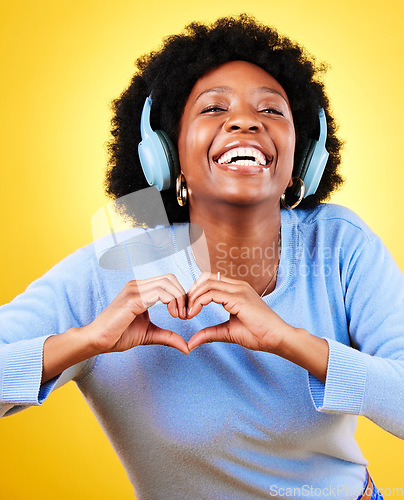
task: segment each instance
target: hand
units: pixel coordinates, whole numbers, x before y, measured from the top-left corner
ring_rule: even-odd
[[[175,332],[158,327],[150,321],[148,309],[158,301],[167,304],[167,309],[171,316],[186,319],[186,293],[174,275],[169,274],[148,279],[128,282],[118,295],[105,310],[100,313],[94,321],[85,327],[89,338],[96,351],[102,353],[124,351],[139,345],[159,344],[173,347],[188,355],[189,351],[186,341]]]
[[[201,311],[203,307],[211,302],[222,304],[226,311],[230,312],[230,317],[228,321],[211,327],[205,328],[194,334],[188,343],[190,351],[202,344],[208,342],[228,342],[238,344],[249,349],[277,353],[280,349],[283,340],[293,327],[284,322],[262,299],[247,282],[223,277],[219,282],[215,274],[203,273],[188,291],[188,318],[194,317]]]

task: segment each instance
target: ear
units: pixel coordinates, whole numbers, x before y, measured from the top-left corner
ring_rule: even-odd
[[[293,177],[291,177],[288,183],[287,187],[292,187],[293,185]]]

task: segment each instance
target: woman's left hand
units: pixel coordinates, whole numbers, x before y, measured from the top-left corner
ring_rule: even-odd
[[[262,299],[247,282],[224,277],[220,281],[215,274],[203,273],[188,291],[188,318],[192,318],[199,314],[203,307],[212,302],[222,305],[230,314],[229,320],[223,323],[203,329],[194,334],[188,343],[188,347],[191,351],[203,343],[212,342],[224,342],[235,343],[252,350],[257,350],[276,353],[281,349],[282,342],[286,336],[293,328],[282,320]]]

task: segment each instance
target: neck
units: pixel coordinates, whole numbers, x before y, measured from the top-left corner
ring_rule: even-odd
[[[208,271],[215,273],[220,272],[221,277],[246,281],[255,289],[258,294],[269,293],[274,289],[276,281],[275,276],[279,262],[280,252],[280,207],[243,207],[225,205],[219,211],[216,205],[214,212],[206,209],[198,210],[191,206],[190,211],[191,228],[190,233],[192,249],[198,266],[203,272]],[[200,234],[200,229],[204,230],[204,238],[197,239]]]

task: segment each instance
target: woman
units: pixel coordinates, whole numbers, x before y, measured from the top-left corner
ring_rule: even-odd
[[[380,498],[366,472],[367,463],[354,441],[356,414],[365,415],[395,435],[404,436],[403,391],[403,277],[379,239],[352,213],[341,207],[319,204],[342,182],[337,172],[340,145],[324,91],[313,62],[299,47],[243,15],[237,19],[222,19],[210,27],[192,24],[186,34],[168,39],[160,52],[138,60],[139,71],[115,106],[111,164],[107,180],[107,191],[118,198],[147,186],[136,154],[142,110],[152,94],[151,127],[161,129],[177,144],[180,169],[176,186],[161,192],[171,222],[186,222],[157,229],[172,240],[175,253],[162,257],[150,246],[150,257],[125,271],[100,267],[92,247],[79,250],[30,286],[26,293],[2,308],[0,318],[3,343],[1,352],[2,414],[10,414],[30,404],[40,404],[55,387],[73,378],[96,414],[124,465],[139,498],[303,498],[307,497]],[[304,182],[294,180],[312,139],[317,140],[321,107],[327,115],[329,159],[316,192],[303,199]],[[194,226],[202,227],[207,254],[202,251]],[[153,230],[134,230],[134,239],[142,232],[149,238]]]

